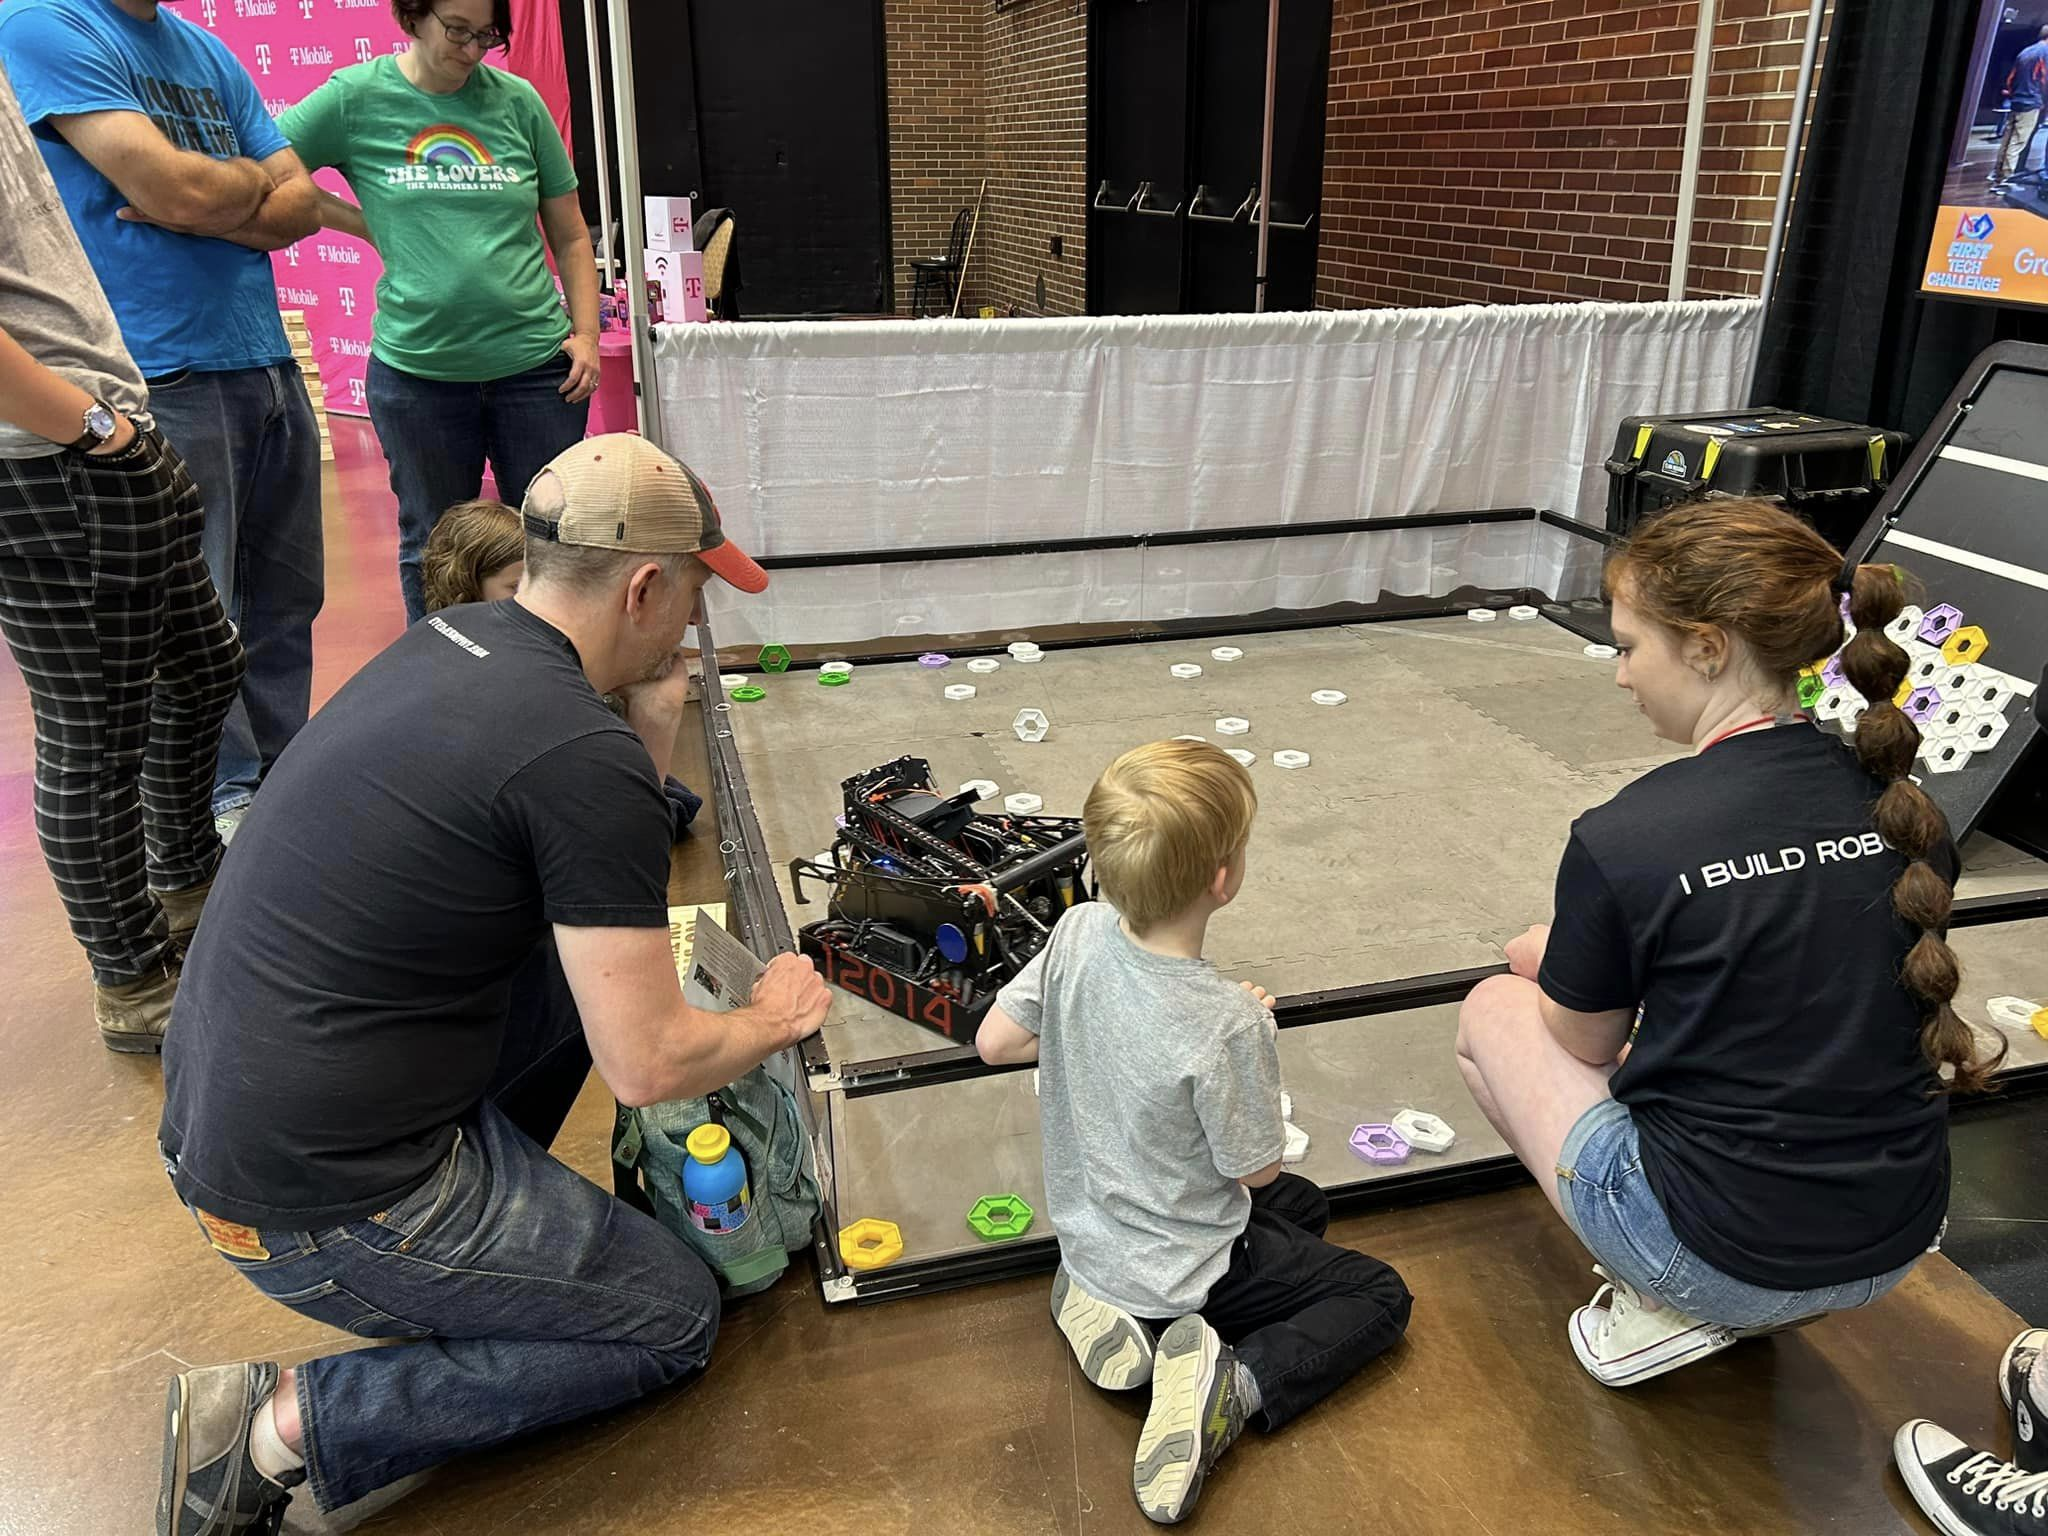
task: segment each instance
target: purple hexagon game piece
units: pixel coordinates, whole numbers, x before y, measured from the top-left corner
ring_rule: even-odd
[[[1936,688],[1923,686],[1912,690],[1903,707],[1905,712],[1917,723],[1925,723],[1933,714],[1940,701],[1940,694]]]
[[[1946,603],[1942,603],[1925,610],[1918,631],[1919,638],[1929,644],[1940,645],[1962,624],[1963,615],[1960,609]]]
[[[1349,1140],[1352,1151],[1362,1159],[1375,1164],[1398,1164],[1406,1161],[1412,1151],[1409,1142],[1391,1125],[1383,1123],[1367,1123],[1356,1126]]]
[[[918,661],[920,666],[934,669],[946,667],[950,664],[950,657],[942,653],[925,653],[919,656]]]
[[[1830,658],[1821,673],[1823,683],[1830,688],[1844,686],[1847,681],[1840,652]]]

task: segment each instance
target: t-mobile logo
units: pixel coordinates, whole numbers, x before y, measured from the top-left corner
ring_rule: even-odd
[[[366,37],[358,37],[354,41],[355,57],[358,63],[367,63],[372,60],[374,53],[371,40]],[[312,0],[307,0],[309,6]]]
[[[255,56],[261,74],[267,77],[272,73],[272,51],[269,43],[259,42],[254,45]],[[212,0],[205,0],[210,14]]]
[[[337,290],[338,300],[346,316],[352,317],[356,309],[356,297],[352,287],[346,286],[340,286]]]
[[[294,242],[282,248],[284,256],[291,267],[295,268],[300,265],[300,254],[298,244]]]
[[[361,408],[365,403],[365,380],[361,377],[354,377],[349,380],[349,393],[352,404]]]
[[[299,0],[299,7],[301,15],[303,21],[310,21],[315,13],[315,0]]]
[[[204,23],[209,28],[215,28],[218,11],[216,0],[201,0],[201,7]]]

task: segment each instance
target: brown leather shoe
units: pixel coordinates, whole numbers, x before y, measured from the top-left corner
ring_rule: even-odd
[[[167,965],[162,972],[128,983],[112,986],[94,984],[94,1013],[105,1047],[120,1053],[160,1053],[167,1030],[180,974],[177,965]]]
[[[201,920],[203,909],[214,882],[210,879],[204,883],[181,890],[154,892],[169,921],[171,939],[181,952],[188,950]]]

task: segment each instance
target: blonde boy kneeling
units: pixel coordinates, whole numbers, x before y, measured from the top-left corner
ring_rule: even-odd
[[[1266,994],[1225,980],[1201,955],[1207,923],[1241,889],[1256,798],[1248,772],[1211,744],[1171,740],[1136,748],[1114,762],[1089,793],[1083,819],[1103,899],[1068,911],[1045,949],[999,994],[976,1039],[988,1062],[1038,1061],[1047,1203],[1063,1253],[1052,1296],[1053,1313],[1091,1382],[1114,1389],[1152,1384],[1152,1403],[1135,1453],[1134,1494],[1149,1519],[1173,1524],[1192,1510],[1206,1474],[1248,1421],[1270,1432],[1320,1400],[1402,1336],[1412,1301],[1397,1273],[1376,1259],[1323,1241],[1329,1203],[1313,1182],[1283,1171],[1280,1073]]]

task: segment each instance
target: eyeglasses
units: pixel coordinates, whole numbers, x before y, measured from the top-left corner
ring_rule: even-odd
[[[448,42],[459,48],[466,47],[474,43],[486,52],[503,47],[508,41],[507,35],[495,27],[478,30],[448,23],[436,13],[431,13],[440,26]]]

